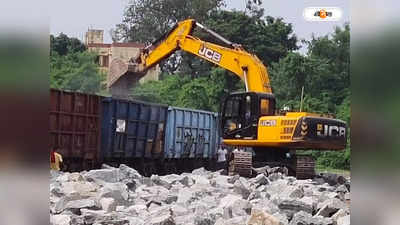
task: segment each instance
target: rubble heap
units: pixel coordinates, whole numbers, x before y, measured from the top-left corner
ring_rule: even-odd
[[[201,168],[195,170],[191,173],[175,174],[160,176],[143,177],[135,170],[124,165],[117,168],[104,165],[102,169],[73,173],[51,172],[50,193],[50,220],[53,225],[140,225],[144,224],[157,225],[237,225],[241,224],[256,225],[350,225],[349,197],[350,191],[350,180],[342,177],[323,176],[312,180],[299,180],[281,173],[277,169],[269,168],[259,173],[255,178],[247,178],[221,175],[221,171],[211,172]]]

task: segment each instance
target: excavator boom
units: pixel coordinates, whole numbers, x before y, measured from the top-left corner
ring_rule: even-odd
[[[118,65],[117,68],[125,67],[121,70],[114,69],[118,74],[111,75],[113,78],[109,86],[125,73],[130,72],[134,73],[139,76],[144,76],[145,72],[178,50],[182,50],[190,53],[228,70],[240,77],[245,83],[247,91],[261,92],[266,93],[272,93],[271,87],[266,68],[258,57],[246,51],[238,44],[232,43],[216,33],[191,19],[180,22],[168,33],[151,45],[142,50],[138,56],[127,66]],[[204,30],[225,43],[231,47],[225,47],[205,41],[191,35],[196,26]]]

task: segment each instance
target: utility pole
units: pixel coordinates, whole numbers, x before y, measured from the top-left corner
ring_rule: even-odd
[[[300,112],[302,112],[303,100],[305,99],[303,98],[304,92],[304,86],[302,86],[301,98],[300,107]]]

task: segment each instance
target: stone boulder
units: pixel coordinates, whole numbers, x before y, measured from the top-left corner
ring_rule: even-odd
[[[339,218],[345,217],[346,216],[350,214],[349,210],[344,209],[340,209],[339,211],[334,214],[331,218],[337,225]]]
[[[161,186],[167,189],[170,189],[172,185],[173,184],[169,182],[165,179],[164,179],[161,177],[157,175],[152,175],[150,178],[153,184],[156,185]]]
[[[194,183],[194,180],[190,177],[186,175],[187,176],[183,176],[182,179],[179,180],[179,182],[183,185],[187,187],[191,187]]]
[[[263,174],[259,174],[254,178],[255,179],[251,181],[255,184],[256,184],[257,187],[261,185],[268,185],[270,182],[268,178]]]
[[[50,215],[50,224],[53,225],[71,225],[71,216],[69,215]]]
[[[106,197],[109,198],[113,198],[119,206],[120,205],[125,204],[125,203],[128,199],[129,195],[128,192],[128,188],[125,184],[121,183],[106,183],[100,190],[98,193],[98,199]]]
[[[242,225],[246,224],[247,218],[249,216],[237,216],[230,219],[226,219],[220,218],[216,220],[215,225]]]
[[[242,196],[243,199],[247,199],[249,197],[250,193],[250,187],[246,184],[248,183],[244,183],[240,180],[236,180],[236,183],[235,181],[233,189],[234,193],[235,193],[241,196]]]
[[[193,170],[191,174],[196,175],[207,175],[211,172],[207,171],[204,167],[203,167]]]
[[[183,188],[179,190],[177,200],[176,202],[184,206],[188,206],[196,199],[193,190],[190,188]]]
[[[341,185],[336,188],[336,192],[340,193],[344,193],[344,194],[349,192],[346,186],[345,185]]]
[[[338,225],[350,225],[350,215],[348,215],[343,217],[342,217],[338,219],[337,224]]]
[[[269,175],[276,173],[279,173],[283,175],[284,176],[288,176],[288,169],[285,167],[274,167],[267,170],[267,171]]]
[[[292,218],[292,217],[295,213],[303,211],[309,214],[312,214],[313,210],[313,205],[297,199],[284,199],[286,200],[282,200],[278,205],[278,208],[288,216],[288,218]]]
[[[97,194],[96,193],[99,188],[99,186],[94,183],[90,182],[82,181],[77,182],[75,181],[69,181],[61,184],[61,190],[58,190],[64,195],[70,197],[76,196],[78,198],[86,198],[93,197]],[[61,193],[57,193],[59,194],[58,197]]]
[[[160,216],[156,216],[152,218],[150,218],[149,222],[146,224],[153,225],[174,225],[176,224],[174,220],[171,215],[162,215]]]
[[[116,201],[112,198],[101,198],[99,201],[99,203],[102,209],[106,211],[107,212],[115,211],[117,206],[117,205]]]
[[[308,224],[317,225],[333,225],[333,221],[329,218],[317,217],[312,217],[312,215],[303,211],[299,211],[301,212],[296,213],[293,217],[289,224],[290,225],[310,225]]]
[[[149,214],[147,210],[147,206],[143,204],[135,204],[137,205],[132,205],[124,209],[124,212],[130,215],[138,217],[138,216],[143,217],[147,217],[148,213]]]
[[[332,198],[334,199],[329,199],[325,201],[322,203],[318,204],[318,208],[319,210],[316,215],[319,216],[327,217],[331,217],[333,215],[341,209],[345,209],[347,207],[345,203],[336,198]]]
[[[250,215],[252,206],[249,202],[236,195],[228,194],[228,195],[221,199],[220,204],[217,206],[223,210],[223,216],[225,219],[229,219],[238,216],[246,216]]]
[[[266,212],[256,209],[252,209],[251,211],[251,215],[248,221],[247,220],[247,225],[283,225],[277,218],[271,215]]]
[[[105,182],[106,183],[114,183],[118,182],[119,173],[118,169],[114,169],[116,168],[112,169],[105,169],[91,170],[84,174],[84,178],[89,181],[91,181],[102,184]]]
[[[68,210],[73,212],[76,214],[77,214],[81,211],[79,210],[84,208],[89,209],[98,209],[99,207],[96,202],[92,199],[82,199],[78,200],[75,200],[67,202],[65,205],[60,207],[59,210],[61,212],[65,210]]]
[[[279,173],[274,173],[269,175],[268,178],[269,180],[273,182],[273,181],[277,181],[278,180],[283,179],[283,174],[278,172]]]

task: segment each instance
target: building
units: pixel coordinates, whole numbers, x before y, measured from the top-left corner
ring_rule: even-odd
[[[106,73],[108,73],[110,64],[112,60],[117,58],[121,59],[127,63],[130,59],[138,54],[140,48],[145,47],[144,44],[132,42],[128,43],[115,43],[109,44],[103,43],[103,37],[104,33],[103,30],[96,30],[90,29],[86,32],[85,39],[85,44],[89,51],[97,52],[98,56],[97,61],[100,65],[100,69]],[[139,84],[149,80],[159,80],[160,70],[158,65],[148,71],[144,77],[139,80]]]

